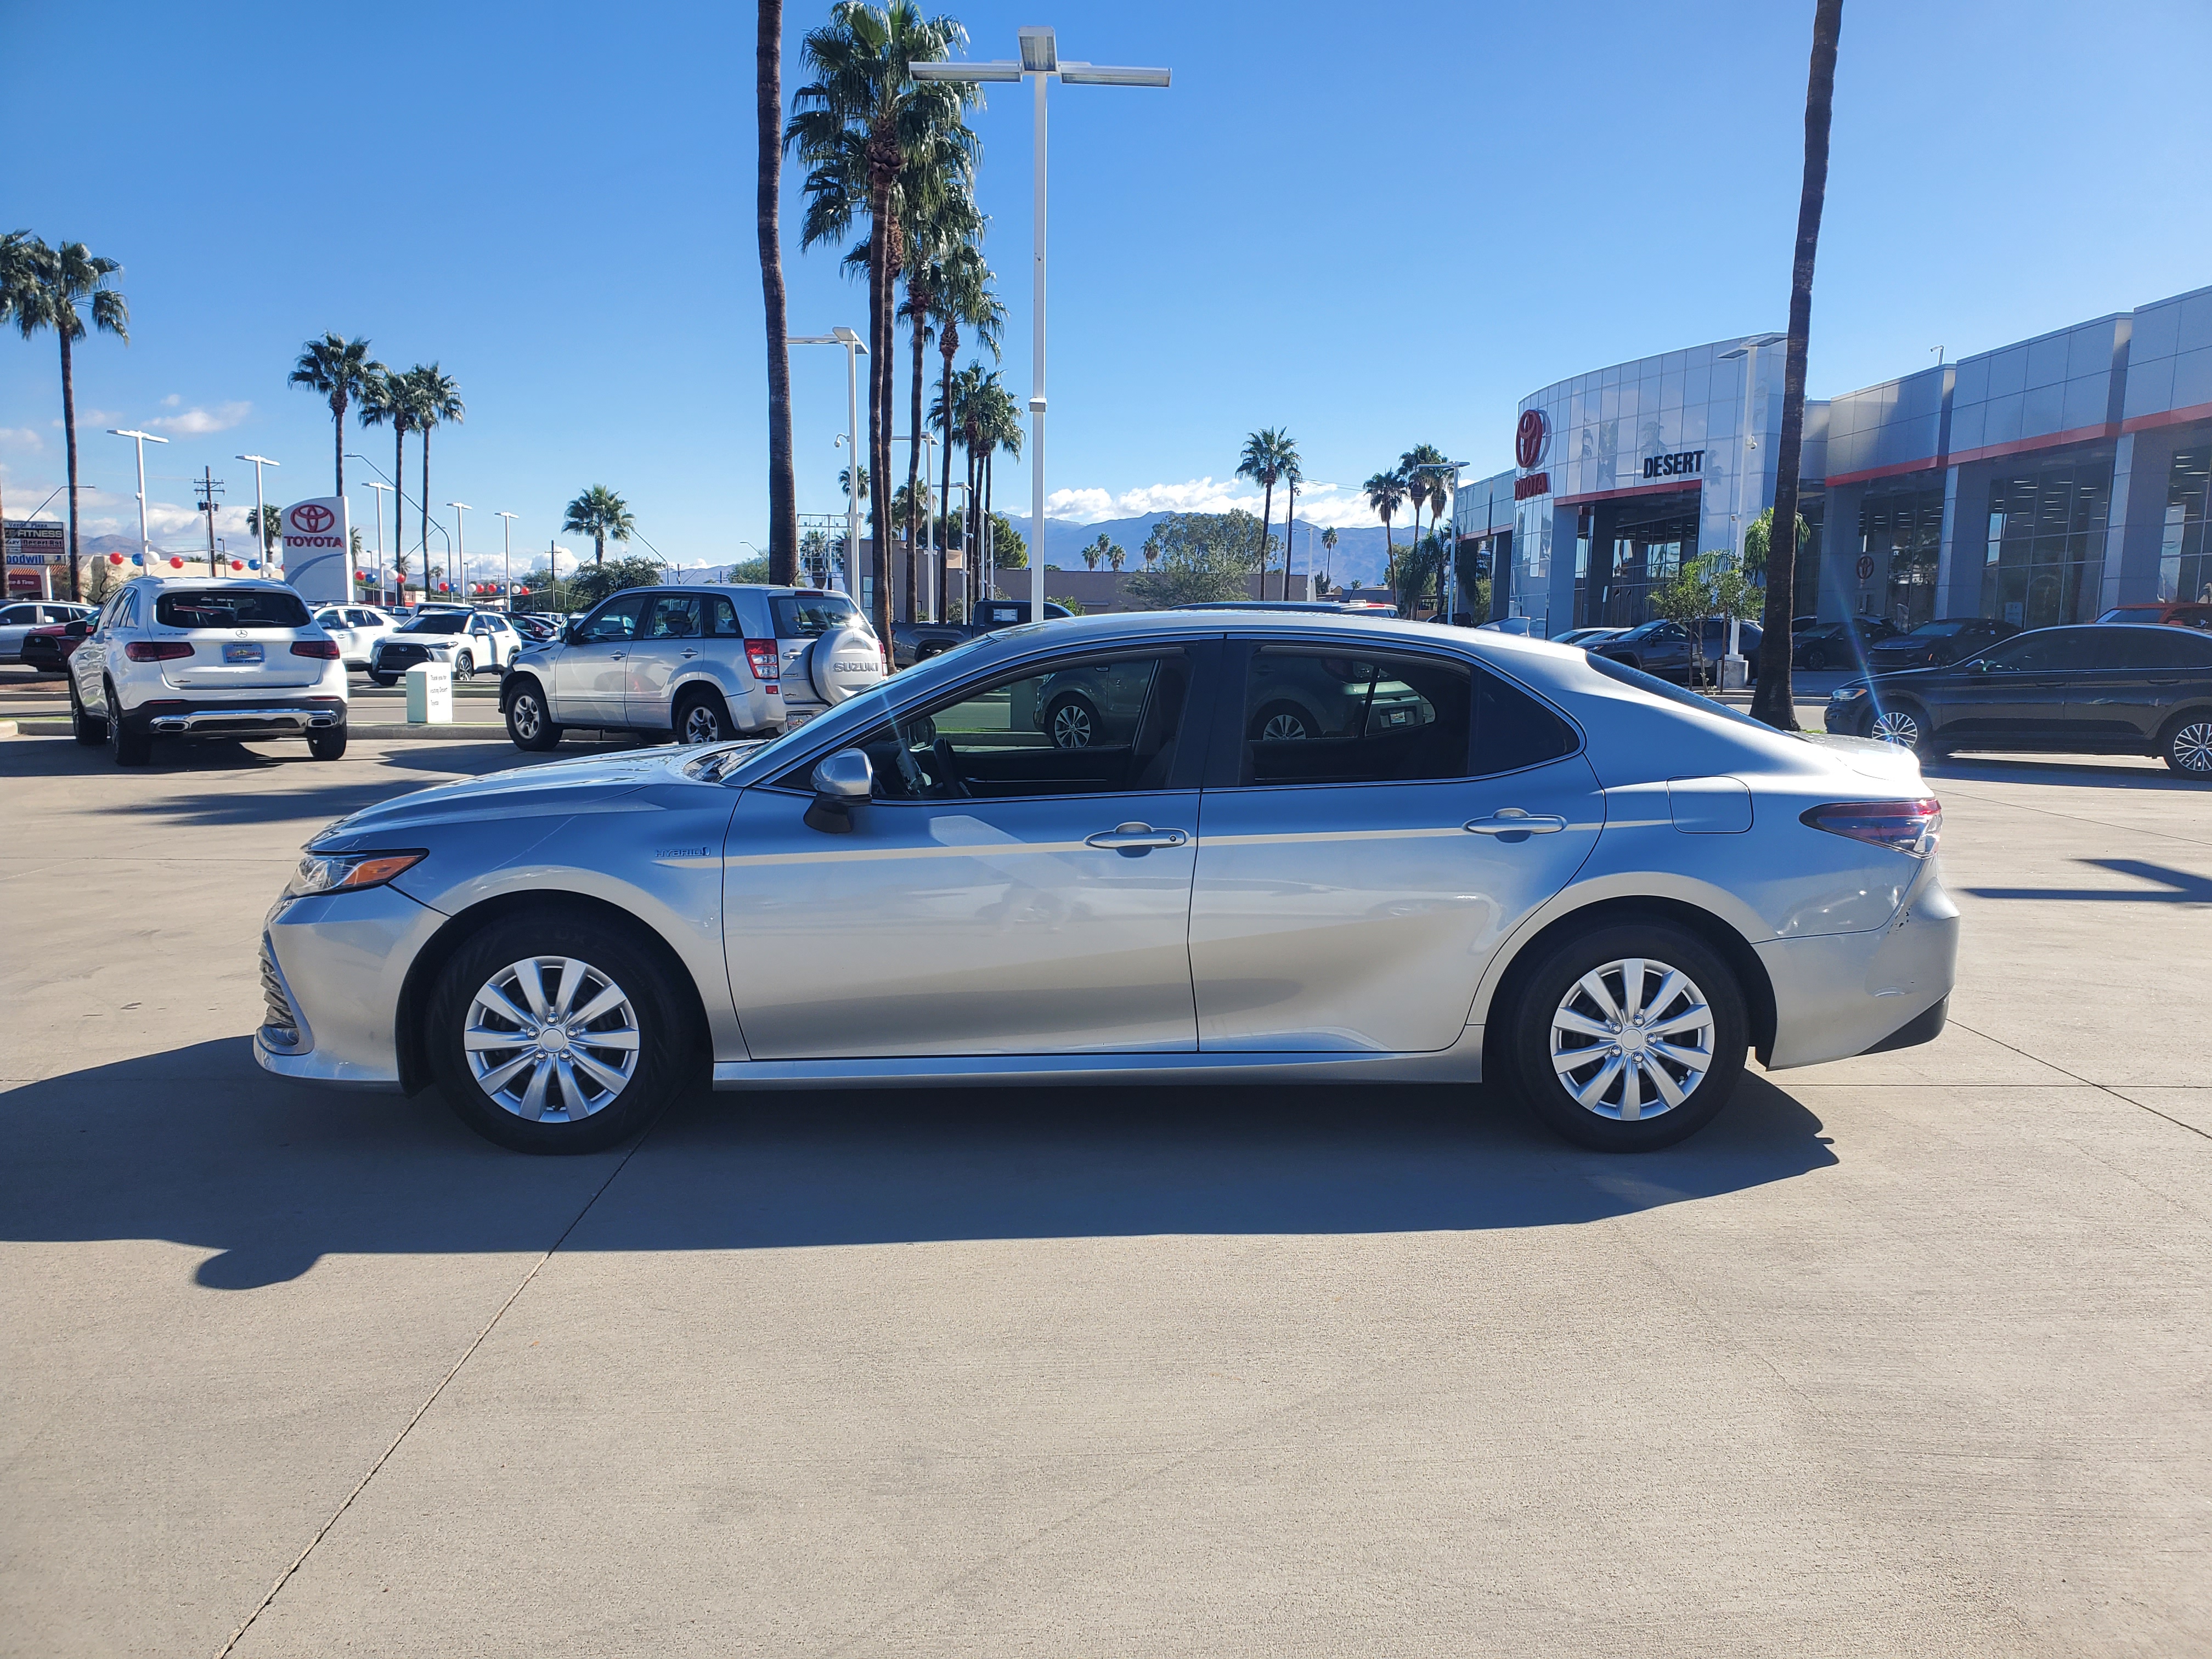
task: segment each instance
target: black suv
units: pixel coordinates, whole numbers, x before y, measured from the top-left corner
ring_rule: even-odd
[[[1933,757],[1953,749],[2154,754],[2183,775],[2212,782],[2212,638],[2193,629],[2157,625],[2121,624],[2051,628],[2020,634],[1965,660],[1937,667],[1876,675],[1849,684],[1832,694],[1823,720],[1830,733],[1883,738]]]
[[[1866,663],[1870,647],[1896,636],[1900,631],[1882,617],[1859,616],[1836,621],[1814,623],[1793,633],[1792,658],[1794,665],[1814,672]]]
[[[1923,623],[1906,633],[1896,635],[1873,646],[1868,655],[1868,669],[1876,673],[1972,660],[1986,652],[1991,645],[2021,632],[2015,626],[1990,618],[1974,617],[1936,619]]]

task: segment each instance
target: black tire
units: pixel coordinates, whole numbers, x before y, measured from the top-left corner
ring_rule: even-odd
[[[1917,703],[1902,698],[1885,708],[1870,707],[1863,721],[1861,735],[1908,748],[1924,760],[1936,757],[1942,752],[1929,734],[1928,714]]]
[[[453,670],[453,678],[457,682],[472,681],[475,675],[475,661],[471,652],[465,649],[457,653]]]
[[[1312,723],[1307,711],[1295,702],[1278,702],[1262,707],[1254,716],[1248,736],[1251,741],[1295,741],[1307,739],[1313,735]]]
[[[1805,653],[1803,665],[1808,672],[1824,672],[1828,666],[1826,653],[1824,647],[1817,646],[1808,648]]]
[[[614,1146],[642,1129],[691,1081],[700,1066],[700,1043],[686,1011],[694,1000],[647,946],[627,928],[555,907],[537,914],[501,918],[465,941],[441,972],[427,1006],[426,1051],[439,1089],[458,1116],[477,1133],[510,1150],[538,1154],[588,1153]],[[477,994],[516,964],[551,957],[581,961],[598,977],[582,979],[574,1006],[580,1008],[601,984],[618,987],[635,1023],[635,1050],[592,1044],[587,1038],[622,1015],[620,1008],[592,1023],[563,1053],[582,1052],[596,1064],[620,1065],[620,1054],[635,1052],[635,1066],[611,1097],[594,1105],[588,1093],[596,1085],[585,1072],[578,1097],[584,1109],[574,1121],[532,1120],[493,1098],[475,1074],[463,1041]],[[560,1059],[548,1054],[544,1065],[526,1058],[520,1072],[503,1085],[508,1092],[524,1091],[526,1081],[544,1070],[544,1099],[564,1098]],[[487,1066],[506,1065],[535,1052],[534,1042],[487,1052]],[[559,981],[550,972],[544,989],[550,1002]]]
[[[1087,748],[1103,740],[1103,724],[1096,706],[1080,695],[1068,694],[1054,699],[1047,708],[1044,729],[1054,747],[1062,749]]]
[[[343,757],[348,745],[349,735],[347,725],[342,723],[333,727],[312,729],[306,735],[311,757],[317,761],[335,761]]]
[[[1506,1015],[1500,1051],[1512,1088],[1549,1128],[1584,1146],[1607,1152],[1643,1152],[1673,1145],[1700,1129],[1723,1109],[1741,1079],[1749,1036],[1745,998],[1732,970],[1703,939],[1678,924],[1654,916],[1605,923],[1559,941],[1519,981]],[[1653,1053],[1642,1030],[1622,1020],[1620,1038],[1570,1030],[1567,1036],[1586,1036],[1594,1057],[1584,1066],[1561,1071],[1553,1062],[1554,1015],[1562,1012],[1602,1018],[1607,1007],[1581,987],[1593,975],[1608,991],[1612,1014],[1628,1014],[1625,963],[1644,963],[1644,982],[1636,998],[1656,1024],[1684,1018],[1700,1006],[1711,1023],[1703,1047],[1688,1039],[1706,1060],[1701,1073],[1671,1059],[1680,1048]],[[1661,1069],[1682,1098],[1670,1106],[1652,1073]],[[1686,988],[1668,993],[1668,972],[1683,975]],[[1629,1116],[1628,1091],[1632,1085],[1640,1099],[1636,1115]],[[1583,1104],[1571,1087],[1593,1091],[1591,1105]],[[1641,1109],[1646,1096],[1655,1097],[1660,1110]]]
[[[126,718],[119,710],[118,700],[111,684],[106,689],[106,699],[110,712],[103,722],[109,754],[118,767],[142,767],[150,763],[152,753],[152,735],[144,726]]]
[[[726,704],[719,695],[708,690],[687,692],[678,702],[673,712],[672,726],[676,741],[680,744],[694,745],[723,741],[735,735]]]
[[[107,741],[106,721],[91,714],[83,708],[72,678],[69,690],[73,737],[78,744],[88,747],[100,747]]]
[[[396,683],[396,676],[370,671],[368,677],[373,684],[380,687],[387,689]]]
[[[2193,781],[2212,782],[2212,711],[2199,710],[2178,717],[2161,736],[2160,752],[2171,769]]]
[[[564,729],[551,721],[542,689],[534,679],[527,679],[514,690],[508,703],[505,722],[511,739],[518,748],[531,751],[544,751],[558,747]]]

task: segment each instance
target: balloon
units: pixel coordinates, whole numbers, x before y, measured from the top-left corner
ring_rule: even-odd
[[[130,562],[136,566],[143,567],[147,562],[143,552],[130,556]]]
[[[177,556],[172,556],[170,562],[173,568],[181,569],[184,562],[183,558]]]
[[[118,552],[112,552],[109,556],[109,560],[112,565],[119,566],[124,562],[124,556]]]
[[[254,559],[247,562],[250,568],[258,570],[262,568],[261,561]]]
[[[234,571],[244,569],[244,566],[241,561],[233,559],[230,562],[231,568]]]

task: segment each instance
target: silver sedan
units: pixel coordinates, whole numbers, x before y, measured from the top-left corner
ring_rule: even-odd
[[[411,1091],[434,1085],[472,1127],[520,1151],[587,1152],[625,1138],[702,1073],[719,1088],[1356,1079],[1505,1084],[1558,1132],[1598,1149],[1644,1150],[1678,1141],[1723,1109],[1753,1050],[1771,1071],[1928,1041],[1943,1027],[1958,928],[1935,858],[1941,815],[1910,753],[1859,739],[1784,734],[1620,665],[1516,635],[1342,616],[1213,612],[1085,617],[1012,629],[930,660],[775,741],[595,755],[425,790],[343,818],[315,838],[264,930],[259,1063],[303,1081]],[[1040,715],[1058,688],[1104,676],[1130,716],[1081,746],[1055,744]],[[1259,716],[1301,684],[1328,686],[1293,728]]]

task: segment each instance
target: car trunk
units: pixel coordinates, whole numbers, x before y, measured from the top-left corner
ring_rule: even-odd
[[[179,690],[286,689],[314,685],[321,678],[325,659],[294,655],[289,647],[299,635],[296,629],[260,628],[159,631],[153,637],[185,639],[194,647],[192,657],[171,659],[163,663],[163,683]]]

